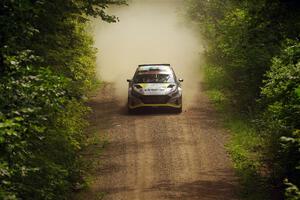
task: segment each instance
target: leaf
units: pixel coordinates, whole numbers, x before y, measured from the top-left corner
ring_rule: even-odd
[[[297,86],[299,87],[295,89],[295,93],[300,99],[300,86]]]

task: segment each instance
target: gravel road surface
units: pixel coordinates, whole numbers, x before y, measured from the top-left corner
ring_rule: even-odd
[[[236,200],[237,180],[230,160],[224,146],[228,138],[228,134],[221,126],[217,114],[203,92],[199,92],[197,105],[185,110],[180,115],[166,111],[147,111],[134,115],[128,115],[125,110],[115,98],[112,84],[105,84],[101,90],[89,103],[93,110],[90,120],[91,125],[99,136],[104,134],[109,143],[101,155],[92,157],[98,162],[92,173],[93,181],[88,189],[77,194],[75,199],[103,200],[154,200],[167,199],[190,200]],[[102,148],[95,144],[93,148]]]

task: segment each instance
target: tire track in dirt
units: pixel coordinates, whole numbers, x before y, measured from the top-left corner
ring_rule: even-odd
[[[107,84],[90,103],[93,113],[90,120],[99,135],[106,134],[110,142],[100,157],[92,158],[100,161],[93,171],[94,180],[89,189],[75,195],[75,199],[98,199],[105,193],[103,200],[154,200],[165,199],[192,200],[196,199],[207,200],[236,200],[237,179],[234,175],[232,165],[224,147],[227,139],[227,133],[220,126],[217,121],[217,116],[205,95],[201,92],[198,96],[198,104],[179,115],[167,112],[147,112],[135,115],[127,115],[123,107],[119,105],[113,93],[113,84]]]

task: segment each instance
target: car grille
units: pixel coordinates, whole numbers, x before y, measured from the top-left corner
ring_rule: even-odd
[[[142,96],[141,99],[144,104],[163,104],[167,103],[170,98],[169,96],[163,95],[149,95],[147,96]]]

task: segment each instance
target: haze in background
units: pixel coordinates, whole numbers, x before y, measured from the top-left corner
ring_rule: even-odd
[[[111,24],[103,22],[99,19],[93,20],[93,26],[95,46],[98,50],[97,59],[97,72],[101,80],[114,83],[116,88],[116,94],[121,103],[125,104],[127,99],[127,91],[128,85],[125,79],[131,79],[138,64],[153,63],[169,63],[173,66],[178,78],[184,78],[183,84],[184,106],[192,105],[199,90],[200,74],[199,70],[201,60],[202,46],[199,37],[191,25],[186,22],[182,14],[184,9],[184,1],[178,0],[131,0],[128,6],[117,7],[108,9],[107,13],[119,16],[120,22]]]

